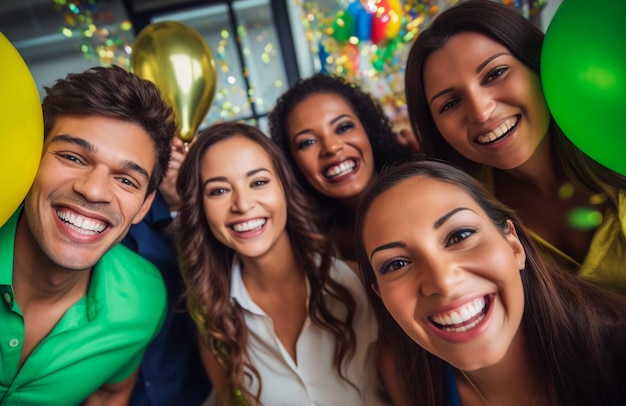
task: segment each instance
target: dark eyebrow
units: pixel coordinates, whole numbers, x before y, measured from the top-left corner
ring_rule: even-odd
[[[85,140],[81,138],[68,135],[58,135],[51,140],[51,143],[64,142],[76,145],[89,152],[95,152],[95,148],[92,144]]]
[[[344,118],[351,118],[350,115],[346,114],[341,114],[330,121],[330,125],[334,124]],[[292,139],[294,139],[301,135],[302,135],[308,132],[312,132],[311,128],[306,128],[296,133],[292,136]]]
[[[404,243],[400,242],[392,242],[380,246],[372,250],[372,251],[370,255],[370,262],[372,259],[374,254],[379,251],[392,248],[405,248],[406,246]]]
[[[434,223],[433,227],[436,231],[438,229],[455,214],[461,211],[465,210],[469,210],[473,212],[474,211],[470,209],[465,207],[459,207],[450,211],[442,216]]]
[[[227,178],[223,176],[216,176],[218,177],[214,177],[206,179],[203,183],[203,187],[205,187],[208,183],[213,182],[228,182]],[[246,176],[249,177],[253,176],[258,173],[261,172],[267,172],[271,174],[271,171],[265,168],[261,167],[262,168],[257,168],[246,172]]]
[[[474,212],[474,211],[468,208],[464,207],[458,207],[446,213],[438,219],[437,219],[433,225],[433,227],[436,231],[438,229],[455,214],[461,211],[468,210]],[[370,255],[370,262],[372,259],[374,254],[379,251],[392,248],[406,248],[406,244],[399,242],[392,242],[385,244],[373,249]]]
[[[51,143],[64,142],[76,145],[90,153],[95,153],[96,149],[94,145],[82,138],[69,135],[58,135],[51,140]],[[148,180],[151,178],[147,170],[135,162],[128,160],[122,160],[122,166],[126,169],[136,172]]]
[[[493,54],[480,64],[478,66],[476,70],[477,74],[484,69],[484,67],[488,64],[493,60],[501,56],[506,55],[511,55],[510,53],[506,52],[501,52],[499,53]],[[434,95],[431,99],[429,105],[432,105],[435,99],[441,96],[454,90],[453,88],[446,88],[439,92]]]
[[[477,74],[484,69],[484,67],[488,64],[493,60],[501,56],[506,55],[511,55],[510,53],[506,52],[499,52],[489,57],[484,61],[477,67],[476,72]]]

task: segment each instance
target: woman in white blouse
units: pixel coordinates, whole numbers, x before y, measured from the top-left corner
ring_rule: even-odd
[[[272,405],[374,405],[387,404],[380,396],[376,348],[378,333],[377,324],[358,276],[349,265],[332,257],[332,244],[317,228],[316,210],[297,183],[287,162],[275,144],[255,127],[239,123],[215,124],[199,134],[180,170],[177,187],[183,202],[179,218],[178,243],[189,308],[200,332],[200,346],[204,364],[214,386],[213,401],[219,405],[259,404]]]

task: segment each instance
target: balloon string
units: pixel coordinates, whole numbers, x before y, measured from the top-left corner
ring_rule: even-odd
[[[186,154],[189,150],[189,142],[184,142],[184,151]]]

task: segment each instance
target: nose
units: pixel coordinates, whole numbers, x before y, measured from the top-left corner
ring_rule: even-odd
[[[450,296],[454,291],[463,278],[463,271],[457,263],[444,255],[437,257],[434,256],[426,261],[424,261],[419,265],[420,283],[420,293],[425,296],[431,296],[435,295],[446,296]]]
[[[324,137],[321,142],[322,144],[322,155],[334,155],[343,149],[344,144],[338,137],[334,135],[329,135],[331,136]]]
[[[91,202],[107,202],[111,201],[111,182],[115,181],[112,177],[108,169],[102,166],[95,166],[85,176],[74,183],[74,190],[81,195],[87,200]]]
[[[233,191],[233,198],[231,208],[232,211],[236,213],[245,213],[254,207],[254,200],[247,191],[239,190]]]
[[[482,123],[488,120],[491,116],[496,106],[496,102],[486,89],[481,89],[477,90],[475,89],[467,96],[468,114],[470,122],[475,122]]]

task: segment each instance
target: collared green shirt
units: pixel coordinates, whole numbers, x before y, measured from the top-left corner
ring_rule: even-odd
[[[165,287],[159,271],[149,262],[121,245],[114,247],[95,265],[87,294],[71,307],[67,311],[53,329],[32,352],[18,370],[24,335],[24,321],[19,304],[15,302],[12,284],[14,241],[17,222],[22,210],[20,208],[0,230],[0,404],[4,406],[27,405],[57,405],[62,406],[77,405],[104,384],[120,382],[129,377],[139,365],[145,349],[161,328],[166,312],[167,301]]]

